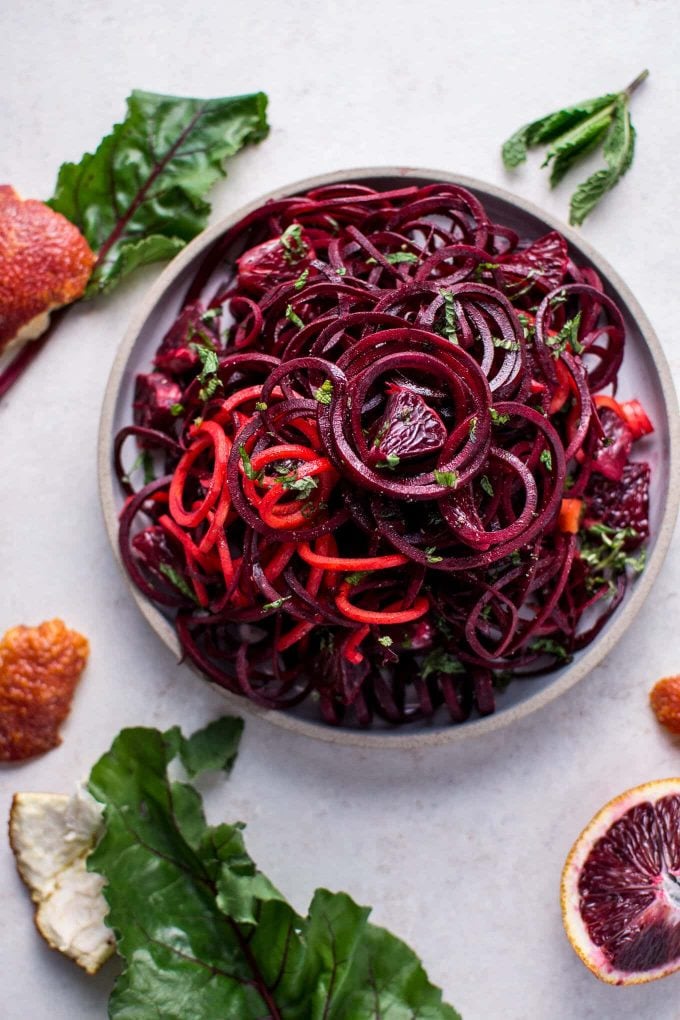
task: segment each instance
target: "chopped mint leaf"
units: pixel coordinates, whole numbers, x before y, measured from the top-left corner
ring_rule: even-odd
[[[434,470],[434,479],[437,484],[454,489],[458,484],[459,478],[458,472],[454,471],[448,471]]]
[[[480,485],[484,492],[491,497],[495,496],[493,486],[489,479],[487,475],[482,475],[480,479]]]
[[[331,403],[333,391],[333,385],[330,379],[326,379],[320,387],[315,390],[314,395],[314,399],[323,405],[328,405]]]
[[[273,601],[262,606],[262,611],[277,610],[281,608],[284,603],[292,598],[292,596],[288,596],[284,597],[281,597]]]
[[[173,417],[177,417],[184,412],[184,406],[180,403],[174,403],[170,408],[170,412]]]
[[[509,420],[509,415],[505,414],[501,414],[497,412],[495,408],[491,407],[490,410],[490,416],[493,423],[497,425],[502,425],[506,424]]]
[[[444,301],[444,321],[439,331],[444,337],[454,344],[458,344],[457,333],[457,318],[455,308],[455,298],[451,291],[441,289],[439,292]]]
[[[531,642],[529,647],[529,651],[541,654],[551,655],[555,658],[566,662],[572,658],[563,644],[550,638],[538,638]]]
[[[471,418],[468,426],[469,436],[470,440],[475,441],[476,435],[478,420],[476,416]]]
[[[266,402],[262,401],[257,401],[255,404],[255,410],[261,412],[266,411],[268,406]]]
[[[221,316],[222,312],[221,306],[210,308],[203,313],[200,320],[206,324]]]
[[[369,571],[355,571],[357,572],[350,573],[345,576],[345,582],[351,586],[356,586],[368,575]]]
[[[435,545],[430,547],[426,547],[424,551],[427,562],[431,564],[441,563],[444,557],[437,555]]]
[[[196,596],[184,578],[169,564],[162,563],[158,566],[160,571],[180,593],[193,602],[197,601]]]
[[[427,654],[423,660],[420,667],[420,674],[422,679],[425,680],[431,675],[435,675],[439,673],[450,675],[462,674],[466,672],[465,668],[457,657],[440,647],[434,649]]]
[[[554,357],[558,358],[562,352],[564,352],[568,345],[577,353],[581,353],[584,349],[582,344],[578,340],[578,334],[581,318],[581,311],[574,318],[567,320],[558,333],[554,336],[547,336],[546,340],[546,344],[551,350]],[[576,350],[575,346],[581,350]]]
[[[318,486],[318,481],[316,477],[310,476],[305,476],[298,478],[294,478],[291,480],[285,478],[282,482],[284,489],[294,492],[299,495],[301,499],[308,499],[311,495],[312,491]]]
[[[347,273],[347,269],[344,267],[338,267],[335,269],[335,273],[339,276],[345,276]]]
[[[299,276],[294,282],[294,288],[297,292],[304,288],[308,280],[310,271],[309,267],[306,267]]]
[[[147,485],[154,481],[156,477],[155,473],[153,457],[149,450],[143,450],[138,455],[128,472],[123,477],[123,481],[130,484],[132,475],[141,467],[143,471],[144,484]]]
[[[308,246],[302,237],[302,228],[300,224],[294,223],[289,226],[281,236],[280,243],[284,250],[284,260],[290,264],[294,264],[298,262],[307,255],[309,249]]]
[[[239,451],[245,476],[250,480],[257,481],[262,478],[262,472],[256,472],[253,467],[251,459],[244,446],[240,444]]]
[[[492,342],[494,347],[517,353],[521,348],[519,342],[504,338],[492,337]]]
[[[545,449],[541,452],[540,459],[541,463],[545,465],[548,471],[552,471],[552,456],[550,450]]]
[[[393,643],[393,639],[389,636],[385,635],[378,638],[378,643],[385,647],[391,647]]]
[[[388,468],[389,470],[393,470],[399,465],[400,461],[400,457],[398,455],[391,453],[387,453],[385,461],[376,464],[376,468]]]
[[[418,255],[408,251],[398,251],[400,252],[388,253],[385,257],[390,264],[413,263],[418,262]]]
[[[302,320],[293,309],[291,304],[288,304],[285,311],[285,317],[292,323],[299,328],[303,328],[304,324]]]

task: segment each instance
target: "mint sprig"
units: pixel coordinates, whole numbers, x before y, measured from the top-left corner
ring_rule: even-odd
[[[522,126],[501,147],[503,162],[508,169],[513,169],[526,160],[528,149],[543,145],[548,145],[543,166],[551,165],[550,186],[554,187],[577,162],[601,145],[606,166],[598,170],[578,186],[571,199],[570,210],[570,224],[580,225],[607,192],[613,188],[630,167],[634,154],[636,134],[629,114],[629,101],[634,91],[648,77],[649,73],[646,69],[623,91],[594,98],[560,110]]]

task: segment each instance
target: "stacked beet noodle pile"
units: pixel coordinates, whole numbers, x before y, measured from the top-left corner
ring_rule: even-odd
[[[264,205],[236,226],[210,251],[189,290],[181,313],[158,347],[152,373],[137,377],[135,424],[122,430],[115,447],[119,478],[129,496],[120,519],[120,548],[129,574],[142,593],[172,613],[185,654],[214,681],[266,707],[287,708],[312,696],[327,723],[368,725],[377,717],[395,724],[431,716],[440,707],[455,722],[494,711],[494,691],[510,679],[559,667],[594,637],[623,596],[628,577],[642,566],[635,549],[648,535],[648,465],[629,461],[632,443],[652,428],[638,401],[620,402],[599,392],[615,384],[624,349],[624,321],[593,270],[575,266],[559,233],[530,242],[491,220],[476,197],[448,183],[381,192],[353,184],[327,187]],[[130,435],[163,474],[135,492],[122,464],[122,447]]]

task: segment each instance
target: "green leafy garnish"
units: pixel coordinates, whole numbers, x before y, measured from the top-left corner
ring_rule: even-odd
[[[578,339],[581,317],[581,312],[579,312],[571,319],[567,320],[559,331],[555,336],[547,336],[545,341],[554,357],[557,358],[565,351],[568,344],[575,353],[582,353],[584,348]]]
[[[646,565],[646,549],[635,555],[631,555],[626,548],[630,540],[639,541],[641,535],[632,527],[617,529],[598,522],[586,528],[582,541],[579,555],[589,568],[589,575],[586,582],[588,589],[593,590],[606,584],[613,594],[617,589],[612,580],[629,569],[635,574],[641,573]]]
[[[378,638],[378,643],[384,647],[391,647],[393,643],[393,639],[389,636],[385,635]]]
[[[509,420],[509,415],[505,414],[500,414],[495,408],[491,407],[490,410],[490,416],[493,423],[497,425],[502,425],[506,424]]]
[[[477,416],[471,418],[468,427],[469,436],[470,440],[474,441],[476,437],[476,433],[478,422]]]
[[[318,486],[318,481],[316,477],[310,476],[304,476],[302,477],[284,478],[282,482],[284,489],[295,492],[302,499],[308,499],[311,495],[312,491]]]
[[[267,410],[267,403],[263,401],[257,401],[255,404],[255,411],[263,412]]]
[[[219,359],[214,347],[209,343],[201,343],[191,342],[188,347],[198,355],[201,366],[197,377],[202,385],[199,391],[199,398],[204,401],[211,398],[222,383],[217,374],[219,370]]]
[[[196,596],[184,578],[169,564],[162,562],[159,566],[160,571],[180,593],[193,602],[197,602]]]
[[[548,471],[552,471],[552,455],[549,449],[544,449],[540,455],[540,462],[544,464]]]
[[[222,312],[222,307],[220,306],[207,309],[201,316],[201,321],[207,324],[217,318],[221,316]]]
[[[299,916],[247,853],[242,823],[207,825],[200,794],[191,783],[170,776],[169,766],[178,757],[191,777],[210,769],[231,769],[243,726],[240,720],[226,718],[185,739],[177,727],[164,733],[148,728],[124,729],[90,772],[88,791],[103,805],[104,832],[87,862],[88,869],[101,875],[109,908],[107,922],[115,934],[122,967],[109,1002],[110,1020],[282,1020],[342,1020],[385,1020],[388,1016],[434,1020],[460,1020],[459,1013],[443,1003],[440,990],[432,985],[415,954],[391,933],[368,922],[369,909],[357,905],[347,894],[315,891],[307,916]]]
[[[152,452],[148,450],[143,450],[138,455],[128,472],[122,478],[123,482],[130,483],[132,475],[141,467],[143,471],[144,483],[146,485],[154,481],[156,477]]]
[[[180,403],[174,403],[170,408],[170,412],[173,417],[177,417],[181,415],[184,411],[184,406]]]
[[[303,320],[299,317],[292,307],[292,305],[288,304],[285,311],[285,317],[296,326],[301,329],[304,325]]]
[[[328,379],[326,379],[321,386],[314,391],[314,399],[323,405],[328,405],[331,403],[333,391],[333,383]]]
[[[504,338],[496,337],[492,337],[492,342],[494,347],[517,353],[521,348],[521,344],[519,342]]]
[[[253,481],[259,481],[262,477],[262,472],[256,472],[252,465],[251,459],[244,445],[239,445],[239,453],[246,478]]]
[[[434,469],[434,479],[437,484],[454,489],[458,484],[459,478],[458,472],[454,471],[443,471]]]
[[[308,266],[302,272],[299,276],[294,282],[294,288],[297,292],[304,288],[308,280],[310,271]]]
[[[353,587],[357,585],[368,575],[369,571],[356,571],[346,575],[345,578],[346,583]]]
[[[289,600],[293,596],[288,596],[286,597],[281,597],[269,603],[264,604],[262,607],[262,611],[277,610],[282,607],[285,602]]]
[[[444,320],[439,330],[440,334],[453,343],[458,344],[457,333],[457,320],[454,303],[455,299],[451,291],[443,289],[439,291],[444,301]]]
[[[400,457],[397,455],[392,453],[388,453],[384,461],[376,463],[376,468],[386,468],[393,471],[400,463]]]
[[[438,563],[443,561],[443,557],[437,554],[436,547],[432,546],[424,549],[425,556],[428,563],[433,564]]]
[[[552,639],[546,638],[538,638],[531,642],[529,646],[529,651],[537,653],[550,655],[562,661],[567,661],[571,659],[571,656],[563,644]]]
[[[78,226],[98,257],[87,288],[86,298],[113,288],[123,277],[141,265],[171,258],[206,226],[210,206],[203,197],[224,173],[223,162],[246,144],[259,141],[267,135],[266,96],[262,93],[244,96],[204,100],[134,91],[127,101],[127,116],[104,138],[93,154],[85,154],[79,163],[64,163],[59,172],[55,194],[48,204]]]
[[[591,99],[557,111],[521,127],[502,147],[502,155],[506,168],[515,168],[527,158],[527,149],[543,144],[549,144],[543,166],[552,164],[550,183],[553,188],[579,160],[603,143],[602,151],[606,165],[578,186],[570,201],[570,223],[580,225],[604,195],[615,186],[631,165],[634,156],[635,132],[630,118],[629,101],[634,91],[647,77],[649,72],[645,70],[623,91]]]
[[[290,264],[294,264],[306,256],[308,252],[308,246],[301,235],[302,229],[300,224],[294,223],[289,226],[281,236],[280,243],[284,250],[284,260]]]
[[[458,658],[450,653],[446,652],[442,647],[431,650],[423,660],[420,669],[421,677],[424,681],[431,675],[442,673],[449,675],[462,674],[466,672],[465,668]]]
[[[487,475],[482,475],[480,479],[480,485],[482,489],[485,493],[491,497],[495,496],[493,486]]]
[[[385,256],[386,260],[391,264],[414,263],[418,262],[418,255],[408,251],[397,251],[399,252],[387,253]]]

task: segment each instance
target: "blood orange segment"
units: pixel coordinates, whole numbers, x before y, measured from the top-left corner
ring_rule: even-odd
[[[598,978],[612,984],[633,984],[657,979],[680,969],[680,777],[647,783],[628,791],[603,807],[578,838],[567,859],[562,876],[561,902],[564,925],[573,947],[581,959]]]

